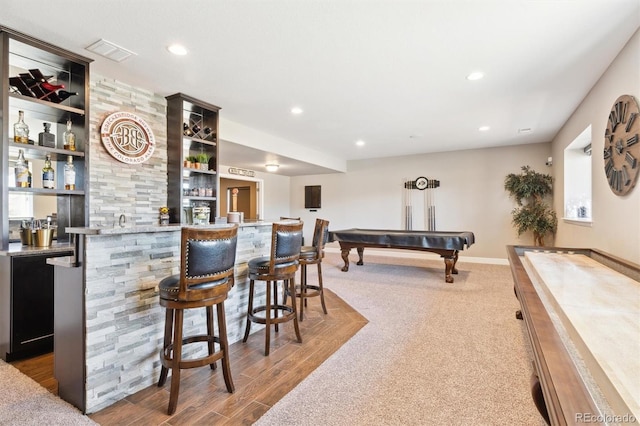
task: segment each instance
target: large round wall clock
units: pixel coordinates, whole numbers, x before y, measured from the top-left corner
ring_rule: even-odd
[[[145,162],[150,158],[154,151],[156,142],[154,135],[150,127],[143,119],[132,113],[128,112],[116,112],[107,116],[101,127],[101,138],[102,142],[109,154],[119,161],[130,164],[137,164]]]
[[[604,148],[604,170],[611,190],[617,195],[626,195],[636,184],[640,168],[638,161],[640,157],[640,145],[638,138],[640,131],[640,111],[637,102],[632,95],[622,95],[615,102],[609,114],[607,126],[605,131]]]

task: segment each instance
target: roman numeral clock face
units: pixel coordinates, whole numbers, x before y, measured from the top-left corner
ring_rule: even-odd
[[[631,95],[623,95],[616,100],[609,114],[604,143],[604,167],[607,180],[612,191],[617,195],[625,195],[635,186],[640,168],[640,144],[638,139],[640,131],[640,111],[636,101]]]

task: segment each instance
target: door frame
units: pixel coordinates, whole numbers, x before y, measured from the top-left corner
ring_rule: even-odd
[[[225,173],[219,173],[219,179],[227,179],[247,181],[254,182],[256,183],[256,200],[257,204],[256,208],[257,218],[259,220],[263,220],[264,216],[264,202],[263,195],[264,191],[262,189],[264,186],[264,180],[257,178]]]

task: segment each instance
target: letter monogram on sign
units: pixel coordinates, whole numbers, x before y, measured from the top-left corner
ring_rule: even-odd
[[[101,127],[101,138],[102,142],[109,154],[119,161],[130,164],[138,164],[147,161],[151,156],[155,148],[155,138],[151,129],[144,120],[132,113],[126,112],[116,112],[109,115],[104,121]]]

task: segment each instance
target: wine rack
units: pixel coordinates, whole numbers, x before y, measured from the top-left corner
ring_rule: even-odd
[[[219,107],[196,99],[186,95],[179,93],[167,97],[168,174],[168,204],[171,223],[190,223],[190,212],[195,207],[208,207],[210,211],[210,223],[213,223],[218,213],[217,194],[219,185],[218,166],[218,123]]]
[[[0,190],[2,213],[0,223],[2,250],[6,250],[9,243],[19,241],[14,228],[17,217],[9,217],[14,208],[16,196],[31,200],[34,206],[42,204],[42,196],[49,200],[54,196],[53,209],[57,216],[57,241],[68,241],[69,237],[64,227],[88,225],[88,163],[89,113],[89,64],[91,60],[10,29],[0,26],[0,44],[3,52],[0,56],[0,74],[3,81],[0,106],[1,139]],[[32,183],[30,188],[17,188],[12,184],[13,166],[20,150],[31,164]],[[56,184],[54,189],[43,189],[41,179],[41,171],[46,155],[50,155],[55,173]],[[13,137],[13,126],[18,118],[18,111],[23,111],[26,124],[29,128],[29,143],[16,143]],[[76,190],[64,190],[64,164],[68,156],[72,156],[76,171]],[[63,149],[63,137],[67,120],[71,120],[77,139],[76,151]],[[55,136],[55,146],[43,146],[38,143],[38,134],[43,131],[43,124],[50,128],[50,133]],[[34,214],[40,213],[34,207]]]

